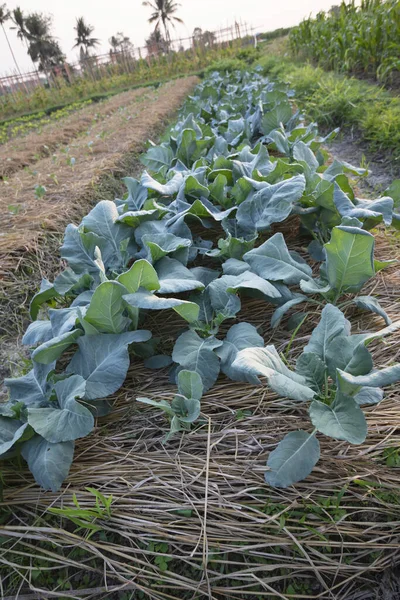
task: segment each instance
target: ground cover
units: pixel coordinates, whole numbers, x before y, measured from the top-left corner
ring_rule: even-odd
[[[341,355],[349,342],[347,325],[337,303],[351,320],[353,333],[388,337],[371,343],[381,386],[397,375],[398,327],[384,327],[398,315],[395,265],[372,262],[374,242],[369,229],[381,228],[374,255],[387,261],[396,253],[396,234],[381,227],[398,218],[393,209],[394,189],[383,198],[366,202],[355,198],[348,178],[364,174],[356,168],[329,159],[313,126],[306,127],[292,111],[284,87],[270,85],[253,74],[250,81],[213,79],[202,86],[165,144],[151,148],[143,160],[154,175],[128,181],[129,195],[115,203],[101,202],[83,221],[80,229],[69,228],[62,253],[71,268],[52,286],[46,284],[31,305],[34,318],[40,304],[50,303],[52,321],[41,318],[29,328],[25,342],[36,347],[31,358],[40,365],[59,356],[78,330],[84,342],[71,362],[73,374],[65,379],[41,379],[42,394],[47,394],[54,383],[59,405],[28,407],[28,423],[37,436],[16,444],[56,447],[59,429],[40,421],[41,410],[51,411],[53,426],[63,410],[63,387],[83,376],[90,391],[79,405],[80,390],[68,400],[85,408],[107,388],[115,402],[114,410],[86,440],[78,418],[76,452],[65,493],[40,495],[25,470],[5,468],[5,498],[21,508],[11,525],[2,527],[7,555],[14,558],[3,585],[36,587],[26,560],[34,551],[42,595],[50,593],[83,596],[131,597],[130,588],[150,598],[218,597],[318,597],[359,598],[383,588],[375,576],[396,559],[399,522],[393,470],[397,458],[396,392],[391,388],[383,404],[365,344],[349,345],[349,364],[340,364],[347,402],[359,438],[365,427],[360,415],[367,416],[369,437],[355,440],[339,409],[340,393],[314,398],[337,416],[341,432],[310,415],[320,434],[321,457],[314,470],[304,457],[293,470],[269,462],[282,438],[310,425],[306,405],[298,401],[315,397],[316,385],[326,389],[342,380],[330,369],[324,384],[314,378],[319,368],[290,374],[305,345],[316,344],[321,333],[320,320],[331,311],[343,331],[326,327],[324,347],[340,341]],[[101,373],[102,388],[80,365],[91,360],[76,357],[93,338],[97,348],[118,335],[120,355],[112,370]],[[123,390],[113,395],[126,376],[126,343],[143,341],[149,328],[160,341],[162,356],[133,361]],[[38,482],[55,490],[66,475],[67,444],[55,470],[36,468],[42,454],[23,451]],[[275,344],[277,355],[267,346],[261,369],[233,359],[253,345],[257,353],[265,341]],[[166,365],[170,356],[181,368],[176,399],[165,368],[153,373],[146,368]],[[56,316],[64,317],[66,309],[73,318],[62,341],[53,339]],[[86,245],[88,272],[81,272],[79,243],[98,240],[97,250]],[[144,410],[133,400],[146,396],[153,405]],[[44,511],[33,527],[29,520],[40,504]],[[270,387],[255,386],[257,374],[266,376]],[[65,576],[54,588],[51,568]],[[53,557],[52,543],[65,553],[61,560]],[[49,503],[63,521],[55,527]],[[333,250],[337,236],[351,241]],[[219,369],[236,383],[216,379]],[[134,353],[148,356],[153,350],[143,346]],[[279,489],[307,476],[307,480],[283,491]],[[124,304],[113,293],[125,287]],[[176,313],[147,311],[170,306]],[[290,306],[297,316],[288,320],[284,313]],[[192,271],[184,266],[200,253]],[[164,444],[170,426],[177,435]],[[69,303],[77,295],[81,313]],[[102,492],[102,497],[87,489],[88,483]],[[282,316],[289,331],[276,326]],[[361,410],[361,390],[369,404]],[[183,333],[181,316],[190,324]],[[360,307],[372,309],[373,313],[359,313]],[[85,559],[86,580],[79,561]],[[248,142],[263,141],[250,150]],[[58,364],[63,368],[71,353]],[[43,548],[37,559],[36,543]],[[193,290],[189,298],[180,293]]]

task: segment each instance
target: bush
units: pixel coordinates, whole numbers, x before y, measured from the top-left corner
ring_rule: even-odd
[[[247,66],[245,61],[235,58],[228,58],[212,62],[205,70],[204,73],[207,74],[214,71],[229,72],[240,70],[246,70]]]

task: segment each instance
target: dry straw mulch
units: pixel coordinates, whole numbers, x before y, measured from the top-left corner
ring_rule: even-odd
[[[8,141],[0,146],[0,178],[8,177],[12,174],[21,169],[32,165],[45,156],[49,155],[61,145],[66,145],[79,134],[87,130],[97,121],[107,118],[119,109],[130,104],[135,101],[140,101],[143,95],[144,88],[122,93],[102,102],[89,104],[57,121],[50,121],[34,131],[23,137],[17,137]]]
[[[39,490],[27,469],[5,468],[4,509],[13,514],[0,528],[4,541],[0,561],[4,563],[3,594],[7,599],[60,598],[119,598],[249,600],[265,598],[314,598],[341,600],[399,599],[400,589],[394,569],[400,558],[400,477],[398,469],[386,467],[384,452],[400,447],[400,419],[398,386],[392,386],[381,405],[364,408],[370,430],[366,442],[359,447],[320,436],[322,458],[308,479],[284,490],[270,488],[263,480],[266,458],[286,433],[300,428],[311,429],[305,406],[279,398],[267,388],[231,382],[223,376],[202,400],[202,419],[191,432],[175,436],[167,445],[161,442],[169,426],[160,411],[135,403],[135,397],[170,398],[174,392],[166,371],[156,372],[146,370],[140,360],[134,360],[124,387],[114,398],[114,412],[98,421],[94,434],[76,444],[75,460],[63,491],[57,495]],[[269,323],[273,308],[261,300],[246,299],[239,317],[261,328],[266,343],[272,343],[293,362],[319,319],[319,312],[309,304],[309,315],[288,350],[290,334],[282,327],[272,332]],[[48,516],[47,507],[71,507],[73,492],[84,509],[93,506],[93,496],[84,488],[91,485],[113,498],[111,518],[98,521],[103,531],[90,536],[65,519]],[[394,268],[378,275],[367,291],[373,292],[393,319],[399,319],[399,275]],[[167,352],[183,325],[173,312],[170,317],[152,315],[145,325],[162,338]],[[372,345],[376,367],[383,367],[400,360],[400,332]],[[347,308],[355,332],[381,329],[384,323],[379,318]],[[65,593],[55,583],[46,590],[36,588],[33,575],[42,563],[54,583],[62,573],[72,588]],[[391,258],[398,253],[390,233],[380,233],[378,247],[379,259]],[[292,220],[286,230],[291,248],[303,250]],[[167,560],[161,568],[160,556]],[[78,546],[83,554],[73,553]]]

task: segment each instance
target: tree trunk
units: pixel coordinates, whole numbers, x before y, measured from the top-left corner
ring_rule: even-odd
[[[27,89],[25,84],[22,78],[22,75],[20,70],[11,45],[9,40],[3,23],[1,25],[10,51],[19,75],[21,78],[21,83],[22,83],[24,87],[27,93]]]

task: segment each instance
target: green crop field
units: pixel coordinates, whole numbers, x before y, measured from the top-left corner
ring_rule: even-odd
[[[342,158],[335,144],[368,114],[347,112],[337,99],[361,89],[376,101],[397,102],[393,93],[288,56],[287,30],[266,34],[257,49],[229,48],[198,77],[182,78],[160,86],[116,94],[93,107],[92,101],[2,124],[5,150],[15,161],[3,178],[4,205],[0,291],[2,301],[5,387],[0,409],[1,500],[0,505],[0,590],[4,600],[46,598],[190,600],[303,599],[367,600],[398,596],[398,538],[400,534],[399,283],[400,179],[390,178],[384,189],[372,188],[367,157],[360,166]],[[297,53],[316,27],[316,40],[346,14],[358,25],[385,6],[396,11],[393,1],[332,9],[331,16],[309,20],[290,31],[290,43]],[[54,141],[53,154],[39,152],[46,135]],[[391,169],[397,161],[397,144],[390,151]],[[152,137],[146,148],[136,135]],[[39,154],[22,154],[31,143]],[[90,195],[81,180],[90,179]],[[30,293],[39,277],[40,288]]]

